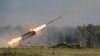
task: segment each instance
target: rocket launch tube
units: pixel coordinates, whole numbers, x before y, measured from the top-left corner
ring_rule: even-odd
[[[24,34],[20,37],[22,37],[22,40],[26,39],[35,35],[37,33],[35,31],[32,31],[28,32]]]

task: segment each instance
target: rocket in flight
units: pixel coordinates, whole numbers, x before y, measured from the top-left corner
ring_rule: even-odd
[[[35,28],[36,29],[31,29],[31,30],[24,34],[19,37],[15,38],[8,42],[9,46],[15,45],[14,44],[19,42],[20,40],[24,40],[33,36],[40,30],[44,28],[48,25],[52,23],[61,18],[61,17],[62,16],[58,17],[52,20],[47,23]]]
[[[34,36],[36,33],[36,31],[34,30],[32,31],[30,31],[22,35],[23,39],[27,39],[26,38]],[[56,18],[43,25],[44,26],[46,26],[52,23],[61,18],[61,16],[60,16]],[[36,28],[37,30],[37,28],[42,27],[42,25]],[[43,28],[39,28],[41,29]]]

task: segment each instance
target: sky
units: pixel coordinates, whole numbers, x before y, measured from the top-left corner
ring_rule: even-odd
[[[29,25],[34,25],[38,24],[36,25],[40,24],[39,25],[47,22],[59,16],[62,16],[62,19],[56,21],[58,22],[55,22],[55,25],[60,26],[70,26],[85,25],[92,23],[92,24],[96,25],[100,24],[100,2],[99,4],[100,0],[0,0],[0,26],[12,25],[13,26],[24,25],[22,26]]]

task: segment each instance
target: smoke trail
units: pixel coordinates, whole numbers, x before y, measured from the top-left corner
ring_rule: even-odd
[[[23,33],[24,31],[23,27],[19,26],[14,27],[10,26],[6,26],[4,27],[0,27],[0,46],[3,47],[7,47],[9,45],[7,44],[8,40],[9,40],[14,37],[19,35]]]

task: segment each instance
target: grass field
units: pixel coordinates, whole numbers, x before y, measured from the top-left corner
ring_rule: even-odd
[[[0,51],[0,56],[100,56],[100,49],[76,49],[62,48],[1,48]]]

